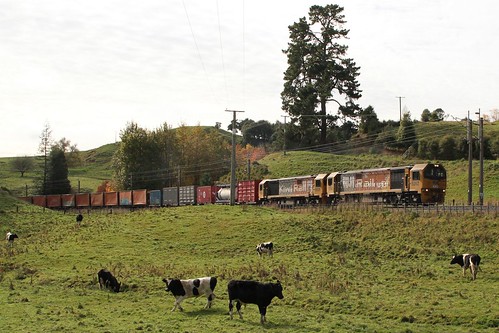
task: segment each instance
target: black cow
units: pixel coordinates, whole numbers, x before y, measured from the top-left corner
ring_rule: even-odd
[[[266,321],[266,311],[268,306],[274,297],[281,299],[285,298],[282,293],[283,288],[280,282],[274,283],[262,283],[254,281],[236,280],[231,280],[228,284],[229,306],[229,311],[230,317],[232,320],[233,301],[236,301],[236,309],[241,319],[243,319],[241,311],[241,304],[257,304],[261,315],[261,325]]]
[[[273,243],[271,242],[265,242],[260,244],[259,243],[256,247],[256,251],[261,258],[262,254],[266,253],[270,256],[273,256]]]
[[[479,266],[481,258],[478,254],[462,254],[460,255],[454,255],[450,263],[451,264],[459,264],[463,269],[463,276],[465,276],[465,272],[469,267],[472,276],[472,280],[475,280],[476,278],[477,271],[479,270]]]
[[[215,297],[214,290],[216,286],[217,282],[217,277],[202,277],[204,278],[191,279],[187,280],[171,279],[164,279],[161,281],[165,282],[166,286],[165,290],[172,293],[175,298],[174,308],[173,306],[172,312],[178,307],[180,311],[184,311],[180,304],[184,299],[192,297],[197,297],[203,295],[207,295],[207,303],[204,309],[211,308],[212,302]]]
[[[6,234],[6,239],[8,242],[9,246],[12,246],[14,241],[14,239],[18,238],[18,235],[14,233],[8,232]]]
[[[76,216],[76,221],[78,225],[82,222],[83,218],[83,216],[81,213]]]
[[[100,288],[101,290],[104,287],[109,289],[115,292],[119,292],[120,286],[120,282],[119,284],[116,278],[115,278],[111,272],[106,269],[101,269],[98,273],[98,277]]]

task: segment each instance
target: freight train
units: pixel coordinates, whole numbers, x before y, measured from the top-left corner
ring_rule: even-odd
[[[290,206],[310,204],[332,205],[342,202],[358,202],[413,205],[422,204],[444,204],[446,189],[446,170],[441,164],[426,163],[406,166],[323,173],[310,175],[271,179],[239,181],[237,184],[235,202],[239,204],[275,204],[279,206]],[[36,205],[53,209],[132,207],[160,207],[225,203],[230,203],[230,185],[199,186],[190,185],[151,190],[142,189],[114,192],[84,193],[19,197],[21,199]]]

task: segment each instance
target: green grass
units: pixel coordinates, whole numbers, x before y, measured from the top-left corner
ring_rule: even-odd
[[[75,215],[49,211],[22,204],[19,214],[12,211],[12,199],[1,193],[0,231],[14,230],[20,235],[12,250],[3,245],[0,249],[0,297],[2,311],[0,325],[4,331],[123,332],[138,331],[169,332],[262,332],[257,306],[250,305],[243,309],[244,320],[228,318],[226,285],[230,279],[280,280],[284,287],[284,300],[274,299],[268,310],[265,331],[285,332],[496,332],[499,325],[499,281],[497,276],[499,227],[496,216],[425,215],[382,212],[329,211],[322,213],[293,213],[258,207],[203,206],[140,210],[132,213],[108,214],[101,212],[86,213],[82,226],[77,228],[74,221]],[[213,309],[204,310],[205,299],[188,299],[183,304],[185,312],[171,312],[174,298],[164,291],[163,277],[192,278],[215,274],[219,279]],[[477,252],[482,256],[482,271],[475,282],[462,276],[460,267],[449,264],[452,253]],[[125,291],[117,294],[99,290],[96,274],[103,267],[113,270]],[[276,243],[274,258],[258,258],[254,248],[257,243],[269,240]]]

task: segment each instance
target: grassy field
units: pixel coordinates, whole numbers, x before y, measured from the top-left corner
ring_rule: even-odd
[[[94,212],[86,214],[81,227],[75,227],[75,214],[65,214],[19,204],[20,212],[12,212],[12,199],[0,192],[0,232],[12,230],[20,235],[12,249],[3,244],[0,249],[0,327],[7,332],[126,332],[137,331],[160,332],[262,332],[257,306],[243,307],[244,319],[229,320],[226,285],[230,279],[280,280],[284,287],[284,300],[274,299],[268,310],[264,331],[275,332],[497,332],[499,328],[499,255],[498,251],[499,227],[497,216],[406,215],[392,212],[293,213],[254,206],[195,206],[116,213]],[[215,274],[219,280],[213,309],[204,310],[205,299],[189,299],[182,304],[186,312],[170,312],[175,298],[164,291],[163,277],[193,278]],[[452,253],[477,252],[482,256],[482,270],[475,281],[463,276],[460,267],[449,264]],[[99,290],[96,273],[104,266],[113,271],[124,287],[121,293]],[[271,240],[277,245],[273,258],[258,258],[255,249],[257,243]]]

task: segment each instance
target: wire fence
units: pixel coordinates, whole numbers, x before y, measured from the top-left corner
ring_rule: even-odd
[[[292,206],[280,207],[281,209],[298,212],[304,212],[311,213],[315,212],[319,213],[336,212],[351,212],[355,211],[368,212],[394,211],[406,213],[431,214],[453,214],[457,215],[476,214],[491,214],[495,216],[499,215],[499,203],[490,203],[483,205],[477,205],[473,204],[469,205],[465,204],[459,204],[447,205],[443,204],[439,205],[418,205],[414,206],[406,205],[398,205],[398,206],[382,204],[354,203],[356,204],[341,204],[329,206],[322,206],[318,205],[314,206]]]
[[[360,203],[349,203],[351,204],[342,203],[335,205],[310,205],[290,206],[292,205],[282,206],[272,205],[271,207],[292,212],[300,213],[355,212],[353,211],[368,212],[374,212],[393,211],[405,213],[432,214],[453,214],[457,215],[476,214],[491,214],[495,216],[499,216],[499,202],[482,205],[453,204],[449,205],[444,204],[438,205],[415,205],[417,206],[401,205],[396,206],[384,204]],[[159,207],[94,207],[55,209],[54,210],[33,205],[13,205],[10,212],[19,213],[43,213],[51,211],[59,211],[65,214],[76,214],[80,213],[91,214],[126,214],[137,210],[150,209],[156,210],[162,208]],[[166,210],[170,207],[161,207]]]

